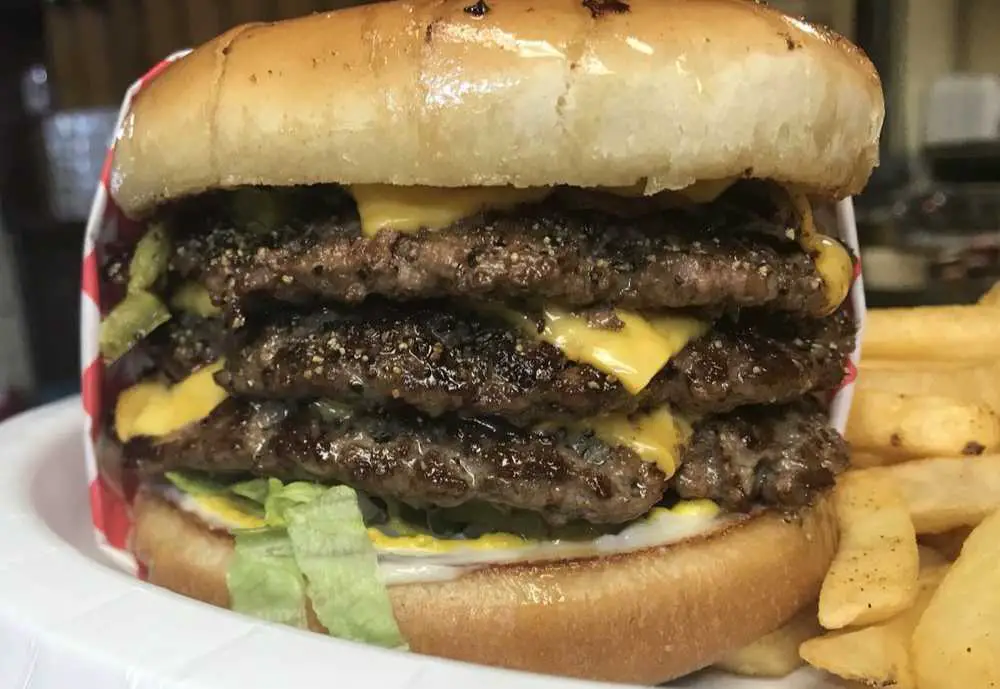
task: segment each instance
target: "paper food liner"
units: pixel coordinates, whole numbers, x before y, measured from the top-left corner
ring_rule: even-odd
[[[111,196],[109,188],[113,141],[106,157],[87,223],[83,253],[81,317],[81,376],[82,402],[85,414],[84,439],[87,477],[94,533],[100,548],[122,567],[142,578],[145,574],[127,548],[132,524],[130,505],[135,489],[134,480],[120,474],[115,467],[98,467],[97,447],[105,421],[104,415],[110,413],[110,400],[134,381],[108,376],[98,347],[98,332],[101,319],[112,307],[105,286],[100,283],[101,252],[110,244],[127,245],[138,242],[143,226],[126,218]],[[858,343],[850,359],[842,386],[833,397],[830,409],[832,425],[843,433],[852,397],[858,362],[865,306],[860,264],[858,264],[848,300],[859,331]],[[169,56],[132,85],[125,94],[116,125],[114,140],[118,139],[123,122],[136,95],[172,63],[191,51],[184,50]],[[860,257],[853,206],[849,198],[836,204],[836,220],[839,236]]]

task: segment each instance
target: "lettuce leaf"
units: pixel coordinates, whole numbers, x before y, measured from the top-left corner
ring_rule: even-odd
[[[234,533],[235,553],[227,572],[227,585],[233,610],[262,619],[301,628],[307,628],[305,583],[295,558],[291,541],[285,529],[260,529]]]
[[[229,491],[235,494],[245,498],[263,507],[266,501],[269,490],[268,480],[261,478],[241,482],[229,486]]]
[[[280,480],[272,478],[268,480],[268,492],[264,504],[266,522],[272,526],[287,526],[287,512],[294,507],[307,504],[317,499],[330,489],[322,485],[304,482],[294,482],[283,486]],[[354,497],[356,502],[356,495],[352,489],[348,489]]]
[[[366,529],[355,491],[345,486],[338,486],[327,490],[317,498],[287,509],[288,531],[298,566],[306,578],[308,594],[317,617],[332,636],[389,647],[405,647],[405,642],[399,630],[386,588],[380,579],[377,556]]]

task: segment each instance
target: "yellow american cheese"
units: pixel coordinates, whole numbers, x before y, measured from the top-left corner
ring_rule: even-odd
[[[440,539],[428,534],[394,536],[388,535],[376,528],[368,528],[368,535],[377,550],[412,551],[431,554],[442,554],[465,550],[487,551],[492,550],[513,550],[539,544],[541,541],[526,538],[510,533],[494,533],[466,539]],[[708,499],[680,501],[670,508],[662,507],[653,508],[641,521],[648,523],[674,517],[712,518],[719,514],[721,510],[717,504]]]
[[[680,449],[690,436],[691,429],[687,422],[673,413],[666,406],[646,413],[630,416],[620,415],[612,415],[585,422],[599,438],[610,444],[622,445],[630,448],[644,461],[656,464],[668,478],[675,473],[679,460]]]
[[[228,393],[214,382],[214,374],[223,368],[224,362],[220,360],[197,371],[184,380],[172,386],[160,381],[142,382],[122,392],[116,404],[115,415],[115,425],[120,440],[124,442],[136,437],[162,437],[204,418],[226,399]]]
[[[799,241],[804,250],[811,254],[818,273],[823,281],[826,298],[825,315],[832,313],[843,303],[847,296],[853,279],[853,263],[849,254],[840,242],[821,234],[816,228],[810,203],[805,195],[792,189],[788,191],[801,223]]]
[[[509,208],[522,203],[541,200],[551,192],[550,188],[476,187],[446,188],[412,186],[372,185],[352,185],[349,191],[355,199],[364,235],[371,237],[384,228],[402,232],[410,232],[422,229],[440,229],[483,210]]]
[[[216,519],[230,528],[239,529],[255,529],[267,526],[265,519],[248,511],[245,505],[227,495],[198,495],[186,494],[186,497],[192,501],[198,510]]]
[[[626,310],[615,310],[616,315],[624,325],[618,330],[603,329],[590,326],[586,318],[555,307],[542,308],[542,329],[540,333],[535,321],[525,314],[504,310],[504,315],[518,323],[528,335],[555,346],[570,360],[588,364],[618,379],[629,392],[636,394],[646,387],[652,378],[690,341],[708,330],[708,323],[690,317],[675,315],[660,315],[650,318]]]

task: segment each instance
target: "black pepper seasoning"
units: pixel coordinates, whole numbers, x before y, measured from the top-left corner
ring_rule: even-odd
[[[607,13],[618,14],[628,13],[630,10],[628,3],[621,0],[583,0],[582,5],[590,11],[592,18],[597,19]]]
[[[463,9],[464,12],[476,18],[481,18],[485,16],[489,13],[491,8],[489,6],[484,0],[478,0],[475,4],[467,6]]]

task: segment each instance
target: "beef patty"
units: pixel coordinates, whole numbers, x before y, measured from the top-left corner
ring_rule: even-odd
[[[453,412],[468,416],[497,415],[517,423],[592,416],[604,412],[627,412],[665,403],[688,413],[724,412],[743,405],[788,402],[814,390],[834,388],[843,379],[843,365],[854,344],[854,327],[846,312],[823,320],[803,320],[771,314],[743,313],[739,319],[722,318],[709,333],[689,343],[637,396],[628,392],[617,379],[590,366],[569,361],[556,347],[537,341],[499,320],[454,310],[456,305],[428,304],[407,308],[380,303],[342,312],[327,309],[282,317],[227,353],[226,369],[217,375],[218,383],[235,395],[271,399],[330,398],[366,407],[399,400],[431,415]]]
[[[847,468],[849,455],[845,440],[829,425],[827,413],[805,407],[777,415],[771,407],[754,407],[724,417],[725,421],[709,418],[697,424],[692,440],[685,450],[683,464],[673,481],[676,492],[681,498],[707,498],[734,509],[747,509],[756,501],[766,504],[795,506],[806,504],[815,492],[832,486],[835,477]]]
[[[669,482],[662,472],[626,447],[606,444],[590,433],[572,434],[562,431],[524,431],[494,420],[434,419],[403,413],[354,414],[346,408],[228,400],[207,419],[159,442],[144,438],[127,443],[124,453],[148,475],[176,469],[192,469],[218,473],[246,473],[283,479],[343,483],[376,496],[395,499],[414,506],[455,506],[475,501],[537,512],[553,524],[584,520],[596,523],[623,523],[643,515],[663,497]],[[684,497],[709,497],[732,509],[759,503],[791,507],[806,503],[816,489],[827,486],[848,461],[845,443],[828,427],[824,413],[802,406],[743,410],[698,422],[677,481]]]
[[[822,281],[810,256],[785,235],[789,231],[777,222],[720,203],[626,217],[595,209],[581,209],[560,201],[558,196],[541,203],[520,206],[510,211],[480,213],[441,230],[407,233],[384,231],[369,239],[362,234],[356,210],[351,204],[330,207],[328,215],[307,215],[258,232],[211,212],[200,215],[187,209],[170,220],[181,236],[171,263],[176,271],[203,284],[219,304],[244,305],[248,298],[263,295],[285,301],[331,300],[356,304],[372,294],[401,300],[454,296],[494,300],[525,298],[549,300],[572,308],[603,304],[635,309],[675,308],[707,305],[727,307],[763,306],[796,313],[821,313],[826,305]]]

